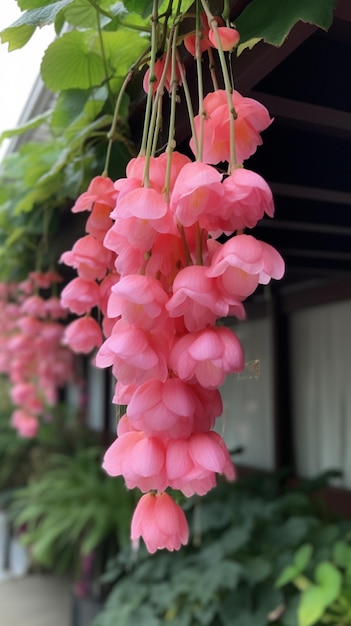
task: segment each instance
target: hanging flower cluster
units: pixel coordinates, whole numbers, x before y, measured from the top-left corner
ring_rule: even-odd
[[[113,182],[109,178],[97,177],[75,204],[73,211],[90,210],[86,234],[61,260],[77,269],[78,276],[62,291],[62,304],[81,317],[68,327],[66,336],[71,347],[87,351],[100,345],[95,361],[98,367],[111,367],[117,382],[113,402],[127,406],[125,415],[119,420],[116,439],[106,452],[103,465],[110,476],[123,475],[128,488],[138,488],[143,492],[132,521],[131,540],[143,538],[150,552],[162,548],[177,549],[188,541],[188,529],[183,511],[165,490],[179,490],[186,496],[203,495],[215,486],[217,473],[233,481],[235,471],[223,438],[214,430],[216,419],[223,412],[219,389],[228,374],[241,371],[244,366],[244,353],[236,333],[217,322],[226,316],[245,317],[243,302],[258,286],[283,277],[284,263],[276,249],[242,231],[253,227],[264,215],[273,216],[274,208],[271,190],[263,178],[242,165],[262,142],[260,133],[272,123],[268,111],[259,103],[238,93],[231,85],[223,50],[230,50],[238,42],[238,33],[210,14],[207,3],[203,2],[205,10],[195,34],[185,39],[186,46],[197,59],[199,112],[193,116],[184,68],[178,57],[178,14],[170,31],[165,53],[156,62],[157,20],[153,19],[153,35],[150,66],[144,84],[148,91],[144,130],[140,154],[128,163],[126,177]],[[181,84],[189,107],[194,160],[175,150],[175,113]],[[226,89],[219,89],[215,80],[214,91],[202,97],[201,54],[217,47]],[[157,151],[162,98],[165,88],[169,91],[171,99],[168,142],[165,151]],[[89,310],[95,306],[100,307],[103,317],[104,343]],[[218,237],[224,234],[231,237],[221,244]]]
[[[32,272],[25,281],[19,284],[0,284],[0,372],[9,378],[11,399],[15,407],[11,417],[11,423],[20,436],[30,438],[36,436],[40,425],[40,418],[47,421],[51,419],[50,411],[58,403],[58,391],[72,376],[73,363],[72,352],[62,345],[64,329],[62,322],[67,313],[62,307],[59,298],[54,296],[42,297],[39,292],[44,293],[54,284],[62,280],[55,272]]]

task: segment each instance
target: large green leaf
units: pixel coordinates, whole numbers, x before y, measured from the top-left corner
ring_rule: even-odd
[[[30,120],[26,123],[13,129],[5,130],[0,136],[0,143],[5,139],[20,135],[28,131],[33,130],[39,127],[44,123],[47,122],[51,114],[51,111],[46,111],[46,112],[35,117]]]
[[[262,39],[266,42],[277,46],[281,45],[295,24],[300,21],[311,23],[326,30],[330,27],[333,19],[333,12],[337,0],[287,0],[283,2],[279,0],[252,0],[236,20],[236,26],[240,33],[241,37],[240,43],[238,47],[238,55],[247,47],[252,47],[252,42],[256,43]]]
[[[9,50],[12,50],[23,47],[27,43],[37,27],[41,27],[53,23],[61,10],[74,0],[59,0],[46,6],[42,6],[25,12],[9,27],[2,31],[0,35],[2,43],[9,42]]]
[[[41,66],[41,73],[47,88],[56,91],[72,89],[89,89],[95,86],[99,86],[105,78],[104,64],[102,58],[95,52],[96,32],[91,30],[83,32],[73,31],[65,34],[50,44],[44,56]]]
[[[328,562],[321,562],[317,567],[315,573],[315,579],[320,588],[322,588],[324,593],[324,598],[326,605],[331,604],[338,596],[341,590],[342,581],[342,577],[340,572],[335,566]]]

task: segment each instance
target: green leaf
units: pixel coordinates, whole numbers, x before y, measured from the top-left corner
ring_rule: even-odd
[[[313,549],[311,544],[304,544],[297,550],[294,556],[294,564],[299,572],[297,573],[302,573],[307,566],[310,561],[312,555]]]
[[[275,583],[275,588],[280,588],[291,582],[297,577],[299,573],[297,567],[293,565],[287,565],[283,570],[279,576]]]
[[[4,131],[0,136],[0,143],[5,139],[20,135],[28,131],[33,130],[41,126],[45,122],[47,121],[51,114],[51,111],[46,111],[46,112],[33,118],[23,125],[17,127],[13,129]]]
[[[23,47],[29,40],[37,27],[41,27],[53,23],[56,17],[62,9],[74,0],[59,0],[46,6],[44,6],[27,11],[22,15],[9,27],[2,31],[0,35],[2,43],[9,42],[9,50],[12,50]]]
[[[97,34],[93,31],[77,32],[79,31],[73,31],[64,34],[50,45],[46,51],[41,66],[41,71],[43,79],[48,89],[55,91],[74,89],[88,89],[101,84],[105,77],[103,60],[94,50]]]
[[[333,12],[337,0],[296,0],[289,2],[281,2],[281,0],[252,0],[236,20],[236,26],[241,35],[241,39],[238,48],[238,55],[247,47],[251,47],[254,39],[258,40],[262,39],[266,42],[277,46],[281,45],[295,24],[300,21],[311,23],[326,30],[330,27],[333,19]]]
[[[248,559],[243,563],[245,575],[250,585],[256,585],[266,579],[270,574],[272,570],[272,564],[266,559],[260,556],[252,557]]]
[[[19,7],[22,11],[27,10],[33,9],[46,6],[55,2],[57,0],[17,0],[18,5]]]
[[[341,540],[335,543],[333,551],[333,559],[338,567],[346,568],[351,561],[351,548],[345,541]]]
[[[68,23],[78,28],[97,28],[97,20],[100,19],[100,25],[103,26],[111,20],[113,16],[112,13],[110,19],[104,15],[98,14],[97,11],[91,3],[87,0],[73,0],[73,1],[64,12],[65,18]],[[105,11],[109,10],[109,3],[98,2],[95,4],[102,7]]]
[[[315,579],[320,588],[323,590],[325,605],[327,606],[336,600],[341,590],[342,581],[342,577],[340,572],[335,566],[328,562],[321,562],[317,567],[315,571]]]
[[[298,626],[311,626],[317,622],[322,616],[326,607],[324,596],[324,589],[314,585],[303,592],[298,608]]]
[[[3,30],[0,34],[0,38],[2,43],[8,43],[8,51],[13,51],[13,50],[21,48],[28,42],[35,31],[36,27],[27,25],[23,25],[15,28],[10,27]]]

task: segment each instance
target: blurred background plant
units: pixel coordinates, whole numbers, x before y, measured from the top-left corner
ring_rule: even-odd
[[[130,550],[120,552],[110,563],[103,580],[114,585],[103,610],[95,621],[93,626],[160,626],[164,624],[175,626],[265,626],[304,626],[330,624],[345,626],[350,624],[351,582],[350,578],[351,522],[327,516],[319,500],[314,501],[317,491],[334,472],[305,483],[295,489],[281,489],[282,474],[271,476],[256,476],[240,480],[235,484],[223,484],[200,500],[194,499],[187,505],[187,514],[192,530],[192,542],[178,553],[161,552],[151,556],[142,548],[131,558]],[[306,601],[306,588],[319,590]],[[304,573],[305,587],[296,584]]]

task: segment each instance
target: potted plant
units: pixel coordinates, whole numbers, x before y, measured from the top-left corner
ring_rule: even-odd
[[[134,496],[127,492],[121,480],[110,480],[101,469],[102,451],[99,446],[78,448],[73,454],[62,453],[53,455],[49,467],[39,480],[32,481],[25,487],[17,491],[13,499],[11,509],[15,527],[20,531],[22,543],[29,548],[32,561],[47,569],[61,573],[65,572],[73,576],[73,626],[81,626],[90,623],[91,616],[99,610],[108,586],[101,582],[101,574],[105,569],[108,558],[117,551],[128,541],[130,519]]]

